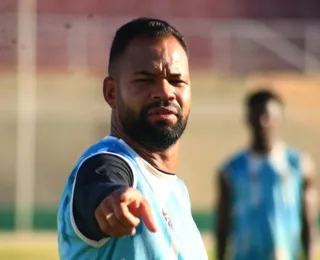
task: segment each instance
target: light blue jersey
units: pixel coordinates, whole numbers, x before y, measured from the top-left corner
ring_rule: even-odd
[[[112,137],[106,137],[88,149],[81,157],[75,166],[64,189],[62,196],[58,214],[58,240],[60,259],[65,260],[155,260],[203,260],[208,258],[199,232],[192,217],[191,208],[188,191],[183,181],[174,175],[165,174],[156,169],[144,160],[136,153],[122,140]],[[77,172],[83,162],[90,157],[100,153],[108,153],[113,154],[122,158],[129,164],[133,172],[134,178],[134,187],[138,189],[150,203],[155,221],[158,227],[158,232],[153,233],[148,230],[142,220],[137,228],[135,236],[128,236],[120,238],[106,238],[100,241],[94,241],[87,238],[79,231],[74,220],[72,208],[73,196],[73,191],[77,176]]]
[[[231,247],[232,259],[237,260],[297,260],[301,251],[301,207],[302,189],[303,181],[301,167],[301,155],[293,149],[286,147],[281,147],[270,156],[266,158],[257,157],[248,151],[240,153],[227,163],[225,167],[225,175],[226,179],[230,185],[232,200],[232,225],[231,236],[232,242]]]

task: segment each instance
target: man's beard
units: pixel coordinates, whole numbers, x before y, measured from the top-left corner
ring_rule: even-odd
[[[158,101],[148,105],[143,108],[139,114],[135,112],[129,107],[124,104],[121,99],[122,107],[122,111],[119,111],[119,118],[122,129],[126,135],[139,144],[152,150],[165,150],[177,142],[182,135],[187,125],[188,117],[183,118],[181,108],[178,106],[173,104],[168,101]],[[177,110],[177,122],[173,124],[169,121],[165,120],[160,120],[152,125],[148,119],[148,113],[151,109],[160,107],[171,108]]]

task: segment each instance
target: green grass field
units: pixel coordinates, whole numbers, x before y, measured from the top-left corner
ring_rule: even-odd
[[[17,246],[15,247],[9,247],[1,248],[0,251],[0,259],[3,260],[55,260],[59,259],[56,246],[41,247],[41,248],[35,246],[31,247],[22,247]],[[209,247],[208,252],[210,255],[209,260],[213,260],[212,255],[212,251]]]
[[[23,235],[7,234],[0,234],[0,260],[59,260],[56,239],[55,233],[45,234],[40,233]],[[208,234],[203,236],[204,243],[207,245],[207,249],[209,260],[214,260],[214,247],[211,239]],[[319,252],[319,257],[316,259],[320,259],[320,249]]]
[[[0,259],[9,260],[52,260],[59,259],[58,257],[57,250],[55,246],[43,247],[40,248],[35,246],[33,247],[22,247],[18,246],[14,247],[15,246],[11,247],[5,247],[0,249]]]
[[[34,246],[30,247],[18,246],[4,247],[0,247],[0,259],[3,260],[57,260],[59,259],[57,251],[57,247],[54,245],[39,248],[41,247]],[[208,257],[209,255],[209,260],[214,260],[214,252],[212,247],[207,247]],[[319,255],[318,259],[320,259],[320,253],[319,251]]]
[[[21,234],[0,234],[0,260],[59,260],[58,251],[55,234],[40,234],[42,233],[34,234]],[[208,253],[210,256],[209,260],[215,260],[211,257],[213,256],[212,246],[208,246]],[[205,240],[208,240],[205,236],[204,239],[208,245],[212,243]]]

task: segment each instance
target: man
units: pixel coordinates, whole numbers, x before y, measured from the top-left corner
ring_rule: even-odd
[[[108,69],[109,75],[104,81],[103,90],[104,98],[111,108],[111,134],[92,146],[82,155],[72,172],[64,189],[58,215],[58,237],[60,258],[68,260],[106,259],[110,260],[189,259],[207,259],[207,255],[199,232],[193,220],[188,192],[185,185],[175,174],[179,150],[179,140],[185,129],[189,115],[191,98],[187,48],[184,37],[173,27],[166,22],[154,19],[140,18],[127,23],[117,31],[112,44]]]
[[[268,90],[258,90],[246,99],[247,121],[251,136],[250,147],[237,154],[223,166],[219,173],[219,183],[220,191],[218,205],[217,240],[217,252],[219,260],[226,259],[227,238],[232,238],[230,251],[231,259],[242,260],[258,260],[271,259],[290,260],[299,259],[302,244],[307,259],[315,259],[314,250],[315,228],[317,208],[315,202],[316,196],[314,188],[314,168],[310,158],[293,149],[284,143],[280,137],[280,130],[283,120],[283,102],[277,94]]]

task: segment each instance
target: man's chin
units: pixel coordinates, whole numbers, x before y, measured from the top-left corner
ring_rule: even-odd
[[[152,122],[149,123],[149,124],[152,128],[160,130],[163,129],[169,129],[174,127],[175,123],[172,122],[168,120],[159,120],[155,122],[150,123]]]
[[[147,120],[150,125],[173,125],[177,123],[177,117],[173,114],[160,114],[158,115],[151,115],[147,117]]]

